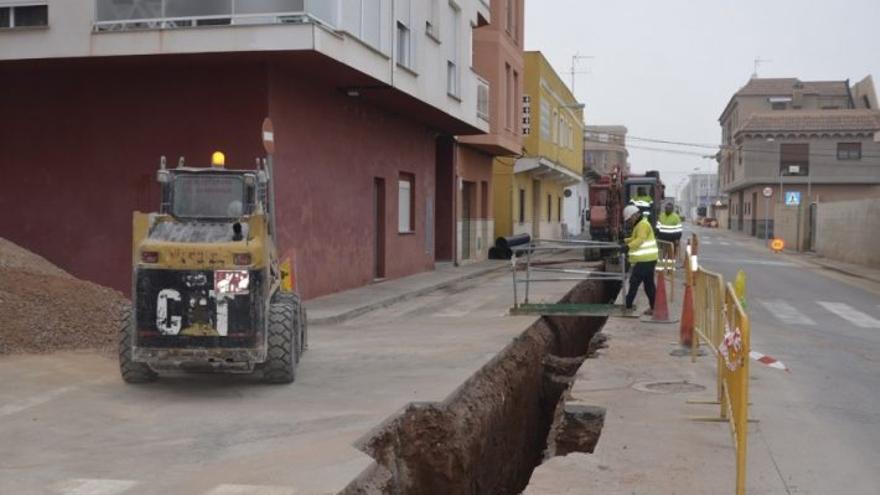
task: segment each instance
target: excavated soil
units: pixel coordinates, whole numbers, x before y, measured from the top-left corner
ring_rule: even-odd
[[[0,237],[0,354],[29,352],[40,353],[59,350],[90,349],[110,350],[114,348],[117,338],[117,323],[119,315],[129,304],[120,292],[76,278],[37,255]]]
[[[375,459],[375,465],[347,487],[341,495],[382,493],[398,495],[409,494],[518,494],[525,488],[535,467],[543,461],[550,443],[556,445],[550,430],[573,431],[555,426],[562,415],[562,405],[577,369],[588,356],[592,338],[604,325],[606,319],[593,317],[555,317],[541,319],[527,329],[442,403],[414,403],[379,427],[359,447]],[[603,302],[609,300],[609,288],[593,281],[578,285],[562,302]]]

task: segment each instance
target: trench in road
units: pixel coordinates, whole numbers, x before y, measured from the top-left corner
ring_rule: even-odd
[[[451,396],[441,403],[411,403],[400,413],[390,418],[361,441],[359,447],[375,459],[375,464],[340,493],[350,495],[373,493],[403,494],[518,494],[526,487],[534,469],[547,457],[576,451],[591,452],[598,440],[604,418],[604,409],[565,404],[566,395],[580,366],[603,340],[595,337],[608,319],[603,317],[541,317],[458,388]],[[619,283],[585,281],[570,291],[560,303],[589,303],[612,302],[619,291]]]

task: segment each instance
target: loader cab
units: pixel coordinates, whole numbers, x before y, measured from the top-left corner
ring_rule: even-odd
[[[265,209],[265,173],[258,171],[229,170],[212,168],[178,168],[171,170],[160,170],[158,176],[162,191],[162,197],[159,212],[173,217],[179,221],[221,222],[232,221]]]
[[[656,225],[659,214],[660,204],[664,198],[663,189],[656,177],[645,176],[647,177],[639,177],[626,180],[624,186],[624,196],[625,204],[635,204],[642,212],[643,216],[647,217],[649,222],[652,226]],[[631,229],[628,225],[624,225],[624,229],[627,236],[630,234]]]

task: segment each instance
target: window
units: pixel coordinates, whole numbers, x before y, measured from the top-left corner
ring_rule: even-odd
[[[505,76],[503,86],[504,92],[505,116],[505,127],[507,130],[511,130],[513,126],[513,113],[512,109],[514,92],[512,81],[512,69],[509,64],[505,63]]]
[[[447,94],[457,98],[460,93],[459,57],[460,29],[460,10],[456,4],[451,1],[448,3],[449,29],[450,34],[448,42],[446,43],[447,55]]]
[[[512,39],[516,40],[517,36],[517,16],[518,18],[517,6],[518,0],[507,0],[507,9],[506,30]]]
[[[780,144],[780,175],[791,175],[795,176],[804,175],[808,175],[809,163],[809,144],[804,143],[800,144]]]
[[[861,160],[861,143],[855,142],[857,143],[838,143],[837,148],[837,156],[838,160]]]
[[[428,10],[426,22],[426,34],[430,37],[439,42],[441,35],[439,19],[439,0],[428,0]]]
[[[774,110],[786,110],[787,108],[787,103],[783,102],[772,102],[771,105],[771,109]]]
[[[540,126],[541,138],[548,140],[551,138],[551,126],[552,128],[551,114],[549,102],[545,100],[540,100]]]
[[[0,7],[0,29],[7,28],[42,27],[48,26],[48,5],[32,5],[16,6]]]
[[[397,24],[397,64],[407,68],[412,68],[410,31],[404,24],[398,21]]]
[[[406,173],[400,173],[398,184],[398,229],[399,233],[411,233],[415,231],[414,214],[413,207],[415,203],[414,175]]]
[[[519,222],[520,224],[524,223],[525,219],[525,199],[526,193],[525,189],[519,188],[519,195],[518,214]]]
[[[547,221],[550,222],[552,221],[552,197],[549,193],[547,196]]]
[[[518,93],[519,85],[519,76],[517,71],[513,71],[513,75],[511,91],[510,107],[511,117],[512,122],[517,120],[517,103],[519,99]]]

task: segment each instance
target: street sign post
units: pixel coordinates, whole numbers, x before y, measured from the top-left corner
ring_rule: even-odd
[[[270,118],[266,117],[262,124],[262,139],[264,148],[267,154],[273,155],[275,151],[274,130],[272,122]]]
[[[763,188],[762,193],[765,198],[765,222],[764,226],[765,234],[765,240],[769,240],[769,219],[770,199],[773,194],[773,188],[768,186],[768,187]]]

